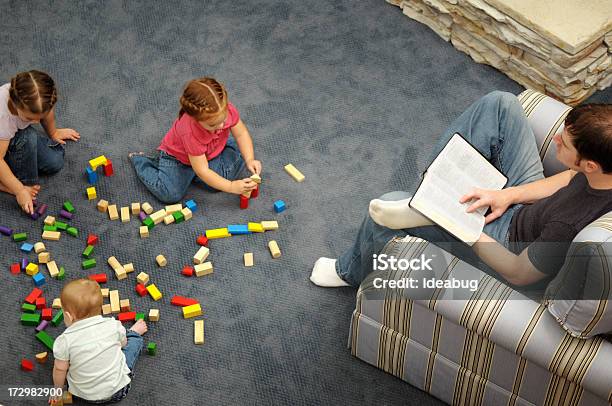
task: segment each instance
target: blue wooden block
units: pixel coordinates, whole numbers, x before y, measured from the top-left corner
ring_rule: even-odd
[[[23,243],[20,248],[21,251],[29,253],[33,250],[34,246],[32,244],[28,243]]]
[[[276,213],[279,213],[285,210],[286,209],[286,205],[284,201],[280,200],[278,200],[274,202],[274,209]]]
[[[251,233],[248,229],[248,225],[228,225],[227,230],[228,228],[228,232],[232,235],[238,235],[251,234]]]
[[[186,207],[190,209],[193,213],[194,212],[197,210],[197,205],[195,201],[193,200],[189,200],[185,202]]]
[[[44,275],[43,276],[42,272],[37,272],[32,278],[34,282],[34,284],[38,287],[42,286],[46,281]]]
[[[98,176],[96,171],[91,169],[92,168],[86,168],[87,177],[88,179],[88,183],[92,185],[96,184],[98,179]]]

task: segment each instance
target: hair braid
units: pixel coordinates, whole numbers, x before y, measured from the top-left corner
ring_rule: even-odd
[[[17,109],[24,110],[37,114],[44,114],[51,110],[57,101],[57,91],[53,79],[47,74],[43,72],[35,70],[19,73],[11,79],[9,93],[10,99]]]
[[[184,112],[198,120],[205,120],[209,118],[225,111],[227,107],[227,93],[225,87],[215,79],[208,77],[204,77],[198,79],[192,80],[187,83],[180,98],[180,103],[181,109],[179,113],[179,118]]]

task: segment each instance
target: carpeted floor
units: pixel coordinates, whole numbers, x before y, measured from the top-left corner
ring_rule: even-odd
[[[49,72],[59,85],[60,99],[57,109],[59,125],[78,129],[82,141],[68,146],[66,164],[60,175],[42,181],[41,201],[49,204],[52,215],[70,198],[78,209],[74,223],[82,233],[77,240],[68,236],[46,245],[71,278],[109,271],[105,260],[111,255],[148,273],[165,296],[158,304],[133,292],[135,273],[124,281],[112,280],[105,286],[118,289],[139,310],[161,308],[161,322],[151,324],[146,340],[158,343],[158,356],[141,355],[130,394],[123,405],[200,404],[226,405],[247,404],[438,404],[438,400],[351,356],[346,345],[355,289],[319,289],[308,281],[309,270],[318,256],[338,256],[349,245],[370,199],[390,190],[411,190],[435,140],[452,119],[481,95],[496,89],[518,93],[522,88],[494,69],[476,63],[384,1],[239,1],[177,2],[98,1],[58,2],[0,1],[0,78],[4,84],[17,71],[35,68]],[[238,210],[238,197],[192,189],[186,198],[194,198],[200,206],[192,221],[179,225],[157,226],[148,240],[139,240],[136,220],[128,224],[106,220],[85,197],[84,169],[88,160],[102,153],[113,160],[116,176],[100,181],[97,195],[119,205],[145,200],[161,207],[137,180],[125,156],[132,150],[153,151],[175,118],[182,85],[189,79],[210,74],[225,83],[254,139],[257,157],[264,162],[262,195],[245,211]],[[0,385],[51,384],[51,362],[28,373],[19,370],[19,361],[44,349],[33,337],[33,329],[19,324],[20,304],[34,285],[25,275],[11,276],[7,266],[23,256],[17,244],[3,236],[0,241],[3,326],[0,330]],[[250,220],[279,220],[280,231],[214,241],[210,244],[215,271],[213,276],[189,279],[178,274],[196,250],[195,237],[204,230]],[[199,299],[205,311],[206,345],[194,346],[192,320],[183,320],[178,309],[169,305],[169,297],[176,294]],[[1,194],[0,223],[28,233],[30,243],[39,239],[42,220],[35,222],[18,212],[14,198]],[[80,271],[80,256],[87,232],[97,233],[102,239],[94,254],[100,265],[92,271]],[[305,183],[295,183],[281,168],[291,161],[306,175]],[[265,245],[271,237],[277,240],[284,256],[272,261]],[[43,287],[47,300],[57,297],[63,282],[52,280]],[[273,213],[272,201],[284,198],[289,209],[280,215]],[[242,253],[255,252],[255,268],[242,266]],[[153,259],[163,252],[170,265],[158,270]],[[611,91],[597,93],[591,100],[611,102]],[[50,335],[58,336],[63,328],[49,328]],[[5,404],[45,404],[9,401]]]

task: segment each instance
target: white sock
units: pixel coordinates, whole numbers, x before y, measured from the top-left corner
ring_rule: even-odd
[[[375,199],[370,202],[369,209],[369,213],[374,222],[382,226],[392,229],[402,229],[435,224],[408,205],[410,199],[406,199],[395,201],[384,201],[379,199]]]
[[[315,263],[310,278],[311,282],[322,287],[338,287],[349,286],[349,284],[347,283],[338,276],[335,265],[336,263],[336,259],[321,257]]]

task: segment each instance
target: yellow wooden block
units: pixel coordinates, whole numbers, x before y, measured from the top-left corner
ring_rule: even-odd
[[[90,160],[89,163],[90,166],[94,171],[98,168],[96,167],[102,166],[107,164],[107,158],[103,155],[102,155]]]
[[[142,238],[146,238],[149,237],[149,230],[147,226],[140,226],[139,230],[141,239]]]
[[[150,215],[154,210],[150,203],[146,202],[144,203],[143,203],[141,207],[144,212],[148,215]]]
[[[194,264],[201,264],[208,258],[210,251],[207,247],[203,246],[199,248],[199,249],[194,256],[193,259]]]
[[[172,205],[167,205],[165,208],[165,210],[167,214],[171,214],[182,210],[182,204],[176,204]]]
[[[199,303],[197,304],[190,305],[188,306],[182,307],[183,315],[185,319],[202,315],[202,310],[200,305]]]
[[[45,226],[46,225],[53,226],[55,223],[55,217],[51,216],[47,216],[44,221]]]
[[[45,251],[46,249],[46,248],[43,242],[38,242],[34,244],[34,250],[36,254],[40,254],[40,253]]]
[[[42,235],[42,238],[47,240],[58,241],[59,241],[61,236],[60,232],[55,231],[44,231]]]
[[[254,264],[254,260],[253,253],[245,253],[244,256],[244,265],[247,267],[252,267]]]
[[[38,261],[40,264],[44,264],[48,263],[51,259],[50,254],[49,252],[42,252],[38,254]]]
[[[264,230],[266,231],[273,230],[277,230],[279,227],[278,222],[276,221],[262,221],[261,224]]]
[[[156,259],[157,264],[161,267],[165,267],[167,265],[167,261],[163,254],[161,254],[157,256]]]
[[[142,284],[145,285],[149,282],[149,276],[148,274],[144,272],[140,272],[137,276],[137,282]]]
[[[101,291],[102,297],[109,297],[109,288],[102,288],[100,289]]]
[[[168,225],[174,223],[175,219],[173,215],[169,214],[166,216],[165,216],[163,220],[165,225]]]
[[[55,309],[61,309],[62,307],[61,303],[61,299],[59,298],[55,298],[52,303],[52,308]]]
[[[230,237],[232,235],[228,232],[228,228],[220,228],[216,229],[206,230],[206,236],[210,241],[210,239],[214,239]]]
[[[116,205],[109,205],[108,208],[109,219],[111,220],[115,220],[119,219],[119,214]]]
[[[156,322],[159,321],[160,314],[159,309],[150,309],[149,311],[148,320],[152,322]]]
[[[156,301],[160,299],[162,296],[161,292],[158,289],[155,285],[156,284],[151,284],[146,287],[146,288],[151,297]]]
[[[293,164],[289,164],[284,167],[284,168],[286,172],[298,182],[302,182],[305,178],[305,177]]]
[[[207,275],[213,273],[213,267],[212,263],[209,261],[201,264],[195,265],[194,268],[196,276],[199,277]]]
[[[102,307],[102,313],[103,315],[107,315],[112,313],[111,306],[110,304],[103,304]]]
[[[194,343],[198,345],[204,344],[204,320],[200,319],[201,320],[195,320],[194,323]]]
[[[263,232],[265,231],[264,228],[261,223],[248,222],[248,231],[253,232]]]
[[[103,213],[107,211],[108,210],[109,202],[103,199],[98,202],[97,207],[98,211],[102,212]]]
[[[156,225],[162,222],[166,216],[167,214],[165,209],[162,209],[150,214],[150,217]]]
[[[90,187],[86,189],[88,200],[92,200],[97,198],[97,194],[96,189],[95,187]]]
[[[276,241],[275,240],[271,240],[268,244],[269,249],[271,254],[274,259],[278,258],[281,256],[281,252]]]
[[[191,210],[188,208],[186,207],[182,209],[181,212],[183,214],[184,218],[185,221],[189,220],[192,218],[193,214]]]
[[[121,210],[121,222],[126,223],[130,221],[130,211],[129,207],[122,207]]]
[[[26,267],[25,271],[27,275],[32,276],[39,272],[39,268],[37,264],[33,263],[29,263]]]
[[[113,313],[119,313],[120,311],[120,306],[119,291],[117,290],[111,290],[109,293],[110,305],[112,314]]]
[[[46,264],[49,273],[52,278],[56,278],[59,273],[59,269],[55,261],[51,261]]]
[[[131,212],[133,215],[137,215],[139,214],[141,210],[141,206],[139,202],[137,202],[131,204]]]

